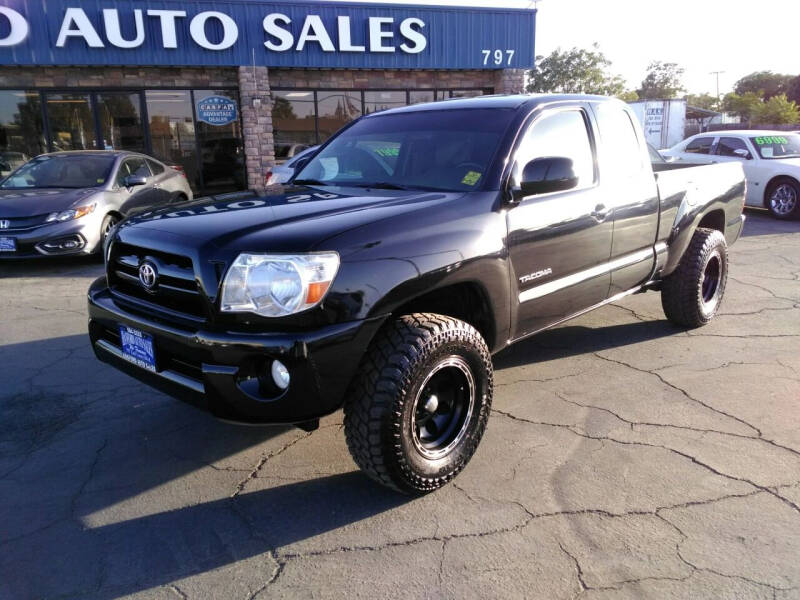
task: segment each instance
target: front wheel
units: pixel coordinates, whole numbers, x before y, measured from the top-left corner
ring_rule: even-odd
[[[493,387],[493,370],[489,351],[481,335],[471,326],[459,320],[436,314],[421,313],[400,317],[386,328],[371,345],[344,405],[346,439],[350,452],[358,466],[379,483],[408,494],[421,495],[439,488],[455,477],[467,464],[475,452],[484,432],[490,412]]]
[[[120,219],[112,214],[107,214],[104,218],[101,225],[100,242],[98,246],[101,251],[104,248],[106,240],[108,236],[117,224],[119,223]]]
[[[796,218],[800,217],[800,184],[791,179],[780,179],[772,184],[767,191],[766,198],[766,205],[772,216],[782,220]]]
[[[695,328],[705,325],[713,319],[721,303],[726,286],[728,271],[728,258],[726,241],[722,233],[716,230],[699,228],[695,233],[677,269],[663,281],[661,296],[663,309],[668,319],[674,323],[686,327]]]

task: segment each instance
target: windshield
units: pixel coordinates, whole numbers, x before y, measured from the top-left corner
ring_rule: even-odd
[[[115,157],[106,155],[43,155],[31,161],[19,169],[0,185],[1,189],[58,188],[83,188],[94,187],[105,184],[111,172]]]
[[[513,109],[476,109],[438,110],[379,115],[362,119],[343,132],[311,160],[297,175],[295,183],[387,188],[392,189],[423,189],[447,191],[467,191],[479,189],[484,181],[503,134],[514,115]]]
[[[800,156],[800,135],[794,134],[784,134],[780,135],[752,137],[750,139],[762,159],[796,158]]]

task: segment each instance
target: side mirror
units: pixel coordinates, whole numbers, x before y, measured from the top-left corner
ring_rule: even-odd
[[[735,149],[733,153],[737,156],[743,158],[747,160],[749,160],[752,158],[750,152],[744,149]]]
[[[513,190],[514,199],[519,200],[529,196],[568,190],[576,187],[578,183],[578,178],[574,173],[572,160],[565,157],[542,157],[529,162],[524,167],[518,189]]]
[[[129,189],[135,187],[139,186],[143,186],[147,184],[147,178],[141,175],[128,175],[124,180],[125,187]]]

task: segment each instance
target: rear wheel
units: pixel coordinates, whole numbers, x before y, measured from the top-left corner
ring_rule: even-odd
[[[694,328],[702,326],[711,321],[717,312],[723,298],[727,280],[728,267],[727,245],[723,234],[716,230],[700,228],[695,233],[677,269],[664,280],[661,293],[663,309],[668,319],[681,326]]]
[[[360,373],[349,394],[344,407],[347,444],[354,460],[370,477],[387,486],[408,494],[424,494],[439,488],[455,477],[467,464],[475,452],[484,432],[491,408],[493,373],[490,355],[484,340],[474,328],[464,322],[440,315],[426,313],[403,316],[392,323],[376,338],[361,365]]]
[[[797,181],[788,178],[784,178],[773,182],[767,190],[765,203],[772,216],[782,220],[796,218],[800,217],[800,185]]]

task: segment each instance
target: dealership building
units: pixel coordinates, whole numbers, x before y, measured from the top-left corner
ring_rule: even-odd
[[[346,123],[362,115],[394,107],[449,98],[522,91],[524,72],[534,61],[535,10],[314,2],[235,0],[221,2],[164,0],[0,0],[0,173],[37,154],[62,150],[115,149],[143,151],[184,170],[195,192],[204,194],[263,187],[268,170],[310,145],[321,143]]]

